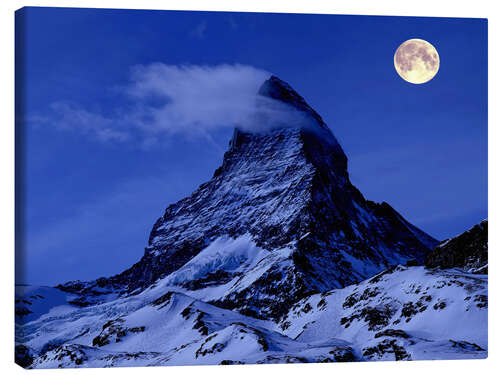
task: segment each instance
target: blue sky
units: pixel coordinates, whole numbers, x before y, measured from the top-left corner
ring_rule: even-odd
[[[487,25],[486,20],[427,18],[107,10],[50,8],[26,8],[18,13],[18,38],[24,42],[23,64],[18,65],[25,91],[23,106],[17,108],[18,126],[25,130],[24,245],[18,264],[18,282],[50,284],[77,279],[91,279],[120,272],[138,260],[143,253],[151,227],[167,205],[189,194],[201,183],[209,179],[221,161],[231,135],[234,111],[223,106],[229,118],[220,118],[221,111],[212,111],[211,98],[228,98],[228,92],[249,90],[263,74],[273,73],[291,84],[324,119],[337,137],[348,157],[351,179],[368,200],[387,201],[407,219],[440,240],[459,233],[487,217]],[[420,86],[407,83],[396,74],[393,64],[393,54],[402,41],[413,38],[425,39],[436,47],[442,64],[434,80]],[[164,86],[172,80],[193,82],[186,93],[180,89],[172,93],[186,96],[173,111],[160,111]],[[244,77],[217,84],[233,74]],[[186,116],[185,107],[194,107]],[[218,95],[207,95],[214,89]]]

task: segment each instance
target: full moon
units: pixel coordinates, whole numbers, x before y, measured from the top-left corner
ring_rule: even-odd
[[[416,84],[421,84],[430,81],[437,73],[439,69],[440,61],[438,53],[432,44],[422,39],[410,39],[401,44],[396,51],[394,57],[394,65],[397,72],[405,81]]]

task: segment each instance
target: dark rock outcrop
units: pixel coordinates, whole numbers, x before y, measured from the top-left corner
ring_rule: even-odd
[[[484,220],[469,230],[456,237],[444,241],[435,248],[426,258],[425,265],[429,268],[433,268],[438,267],[443,269],[452,268],[461,268],[469,272],[487,274],[488,270],[488,221]]]
[[[15,363],[24,368],[26,368],[31,365],[34,359],[35,354],[33,352],[30,348],[26,346],[21,344],[17,344],[15,347]]]

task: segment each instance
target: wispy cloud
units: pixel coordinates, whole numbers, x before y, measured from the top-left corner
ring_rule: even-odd
[[[206,66],[190,65],[182,66],[154,63],[149,65],[136,66],[132,68],[128,82],[117,90],[123,94],[113,108],[107,108],[106,114],[91,111],[77,104],[61,101],[53,103],[45,116],[36,115],[31,118],[34,123],[50,125],[62,130],[75,131],[103,142],[138,142],[145,147],[151,146],[164,137],[180,136],[210,139],[213,131],[223,128],[236,127],[246,130],[258,131],[265,129],[279,120],[281,125],[292,126],[303,119],[282,103],[256,95],[260,87],[271,73],[249,66],[243,65],[227,65]]]
[[[52,103],[50,107],[54,117],[50,119],[51,123],[61,129],[66,130],[76,129],[86,135],[94,136],[101,141],[116,141],[120,142],[128,140],[130,135],[125,128],[121,129],[113,119],[105,117],[97,113],[93,113],[79,107],[73,103],[60,101]]]
[[[210,138],[209,134],[212,130],[223,127],[232,127],[245,121],[255,106],[256,94],[259,87],[270,74],[250,66],[225,64],[213,66],[186,65],[182,66],[154,63],[132,67],[128,82],[115,90],[122,93],[113,108],[108,108],[106,114],[88,110],[77,103],[58,101],[51,104],[47,113],[28,116],[28,121],[36,125],[51,126],[61,130],[75,131],[103,142],[139,142],[145,147],[157,142],[160,137],[176,135],[195,137]]]

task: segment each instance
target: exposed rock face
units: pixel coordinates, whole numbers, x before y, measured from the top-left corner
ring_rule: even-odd
[[[452,268],[461,268],[468,272],[487,274],[488,270],[488,221],[484,220],[469,230],[456,237],[444,241],[435,248],[426,258],[425,265],[430,268],[439,267],[443,269]]]
[[[109,285],[124,285],[127,291],[141,290],[183,266],[216,239],[224,237],[234,238],[249,234],[256,245],[271,252],[285,248],[289,249],[288,256],[272,266],[243,291],[219,301],[224,307],[238,308],[257,315],[262,314],[261,306],[271,306],[265,314],[277,318],[294,301],[305,294],[346,286],[364,279],[389,266],[415,258],[422,262],[428,250],[438,242],[410,224],[386,203],[379,204],[366,200],[350,182],[347,170],[347,158],[339,144],[320,116],[286,83],[273,76],[262,85],[259,94],[264,103],[257,101],[255,121],[269,121],[273,126],[265,132],[251,133],[236,130],[222,164],[215,172],[213,178],[199,187],[192,195],[169,206],[153,227],[145,253],[141,260],[123,273],[106,280]],[[266,111],[259,111],[270,103],[276,103],[287,110],[286,117],[280,110],[275,118]],[[291,126],[282,121],[292,117],[300,122]],[[226,281],[232,275],[221,274]]]

